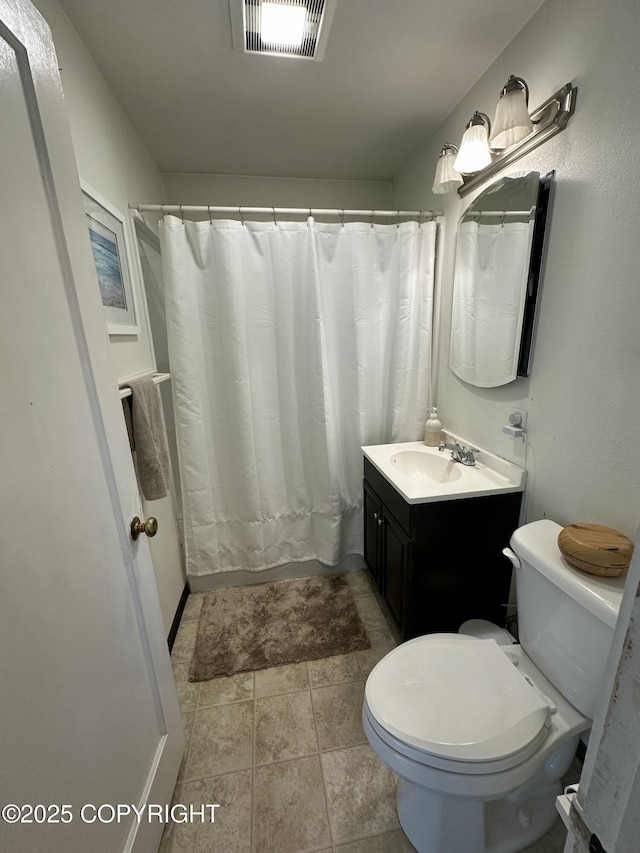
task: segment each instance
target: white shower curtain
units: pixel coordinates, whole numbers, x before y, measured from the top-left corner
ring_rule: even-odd
[[[333,566],[348,553],[362,553],[362,444],[418,439],[429,400],[435,223],[321,225],[311,218],[306,222],[185,222],[167,215],[161,225],[169,342],[183,496],[187,571],[191,576],[231,570],[258,570],[290,562],[316,559]]]
[[[469,221],[460,223],[457,236],[450,356],[450,367],[461,379],[481,387],[496,387],[516,379],[533,227],[533,222],[515,222],[499,224],[487,224]]]

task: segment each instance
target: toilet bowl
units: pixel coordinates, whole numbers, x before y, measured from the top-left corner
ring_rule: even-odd
[[[362,720],[368,740],[382,760],[400,777],[397,792],[398,816],[406,834],[420,853],[512,853],[545,834],[556,818],[554,799],[561,790],[560,780],[573,759],[580,733],[590,728],[590,720],[573,708],[539,671],[518,644],[503,648],[494,641],[455,634],[434,634],[412,640],[393,650],[374,668],[367,682]]]
[[[460,629],[480,634],[432,634],[410,640],[390,652],[374,667],[366,683],[363,716],[364,732],[374,750],[398,777],[397,810],[404,831],[419,853],[514,853],[537,841],[556,821],[555,798],[561,791],[561,779],[573,760],[580,735],[589,730],[622,593],[622,584],[592,580],[566,565],[557,547],[558,524],[546,520],[521,527],[510,540],[514,551],[507,551],[516,569],[519,614],[522,618],[519,645],[508,633],[484,623],[467,623]]]

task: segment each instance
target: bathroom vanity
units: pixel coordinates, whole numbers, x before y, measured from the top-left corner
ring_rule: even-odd
[[[479,450],[476,466],[468,467],[452,461],[449,453],[413,443],[364,447],[364,519],[365,561],[372,578],[404,641],[428,632],[454,632],[468,618],[483,618],[503,626],[506,618],[511,576],[511,563],[501,553],[518,526],[525,471],[517,466]]]

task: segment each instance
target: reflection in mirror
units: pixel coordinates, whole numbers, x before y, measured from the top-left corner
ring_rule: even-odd
[[[479,195],[463,214],[458,226],[455,263],[451,334],[450,367],[457,376],[469,384],[479,387],[496,387],[528,375],[537,297],[542,261],[544,236],[553,172],[542,177],[537,172],[502,177]]]

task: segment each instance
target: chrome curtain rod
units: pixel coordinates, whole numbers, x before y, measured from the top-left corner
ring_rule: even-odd
[[[504,218],[510,216],[529,216],[535,211],[535,207],[524,210],[468,210],[464,212],[463,217],[493,217]]]
[[[129,209],[141,212],[152,211],[164,213],[176,213],[181,216],[186,213],[235,214],[242,218],[246,215],[264,215],[276,217],[289,215],[308,216],[332,216],[342,218],[346,216],[365,216],[371,219],[378,217],[408,217],[422,219],[432,219],[443,215],[441,211],[414,210],[341,209],[299,208],[256,207],[234,206],[203,206],[164,204],[130,204]]]

